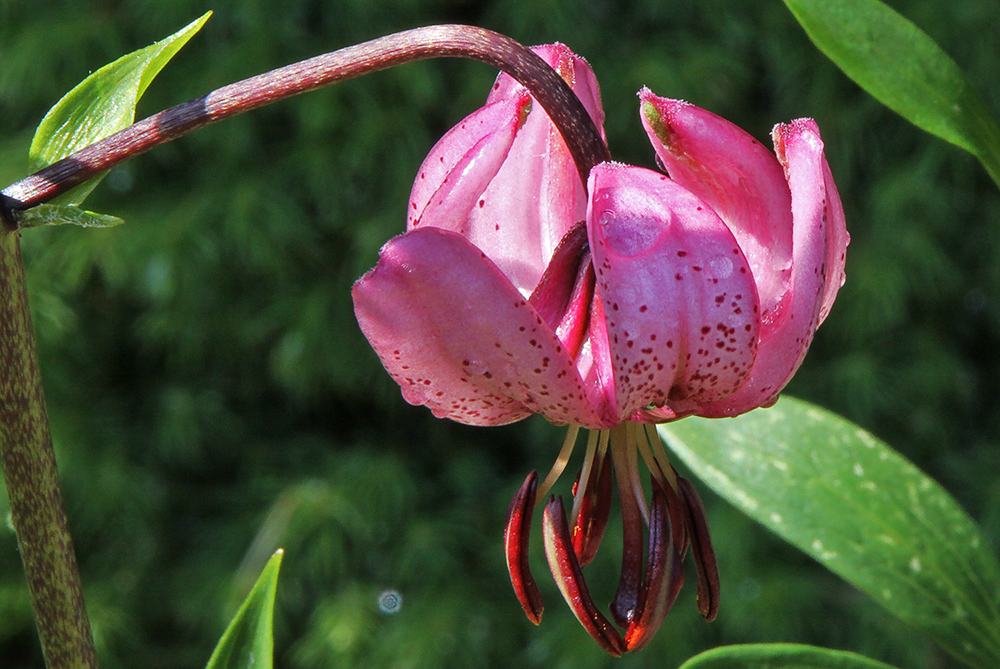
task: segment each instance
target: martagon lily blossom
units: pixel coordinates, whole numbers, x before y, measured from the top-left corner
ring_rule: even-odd
[[[535,499],[543,499],[564,468],[582,427],[590,431],[568,521],[560,497],[549,498],[542,517],[546,558],[562,594],[583,626],[608,652],[617,655],[646,646],[664,619],[683,582],[682,560],[690,547],[698,572],[698,609],[710,621],[719,609],[719,579],[704,512],[695,489],[670,466],[653,424],[689,416],[728,417],[772,404],[801,363],[816,330],[826,316],[843,281],[848,232],[816,123],[807,118],[775,126],[775,155],[734,124],[685,102],[657,97],[646,88],[639,93],[642,121],[664,173],[611,162],[594,165],[584,186],[562,137],[522,85],[500,74],[487,102],[439,140],[420,169],[409,202],[407,232],[384,245],[377,266],[356,283],[353,293],[359,325],[409,403],[428,406],[436,416],[472,425],[503,425],[537,413],[570,429],[554,468],[541,484],[533,471],[511,503],[504,545],[514,590],[530,620],[540,622],[543,601],[528,567],[528,540]],[[581,570],[594,558],[609,518],[614,470],[624,527],[622,570],[609,621],[593,603]],[[597,82],[588,64],[559,43],[534,49],[570,84],[600,129],[604,117]],[[650,471],[648,502],[638,465],[640,459]]]

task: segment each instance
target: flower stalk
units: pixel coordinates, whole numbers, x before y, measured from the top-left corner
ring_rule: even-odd
[[[123,162],[155,147],[213,123],[268,104],[331,84],[410,62],[440,57],[461,57],[481,61],[506,72],[526,87],[548,114],[565,139],[584,185],[592,165],[611,159],[608,149],[582,104],[570,88],[544,60],[512,39],[490,30],[464,25],[437,25],[400,32],[309,59],[234,83],[146,118],[33,174],[3,190],[5,206],[15,209],[27,209],[46,202],[77,185]]]
[[[65,511],[51,438],[30,314],[18,233],[5,226],[0,232],[0,456],[11,509],[11,517],[24,567],[46,665],[50,669],[95,669],[98,665],[84,602],[81,582]]]
[[[12,523],[16,531],[47,668],[52,669],[96,669],[97,661],[57,472],[29,309],[16,212],[40,205],[111,168],[164,143],[221,120],[317,88],[412,61],[441,57],[463,57],[481,61],[504,71],[527,88],[546,111],[568,145],[583,185],[592,166],[610,159],[608,149],[586,109],[567,84],[543,59],[508,37],[481,28],[459,25],[439,25],[404,31],[283,67],[230,85],[148,117],[5,188],[0,195],[0,454],[10,502]],[[530,516],[523,531],[530,528]],[[527,504],[534,506],[533,494]]]

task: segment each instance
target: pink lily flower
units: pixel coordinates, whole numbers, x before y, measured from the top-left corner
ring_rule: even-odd
[[[436,416],[474,425],[502,425],[536,414],[571,428],[556,464],[540,487],[533,471],[511,504],[504,540],[513,587],[528,617],[537,624],[544,608],[527,560],[532,509],[563,471],[581,426],[591,430],[568,524],[561,499],[550,498],[543,514],[543,535],[549,567],[574,614],[601,646],[614,655],[644,647],[659,628],[684,580],[680,562],[691,547],[698,570],[698,608],[711,621],[718,610],[719,578],[703,509],[694,488],[671,468],[653,425],[687,416],[730,417],[772,404],[795,372],[843,282],[847,234],[842,209],[815,122],[806,118],[774,128],[775,156],[744,131],[703,109],[640,91],[642,119],[664,173],[611,162],[594,166],[584,189],[564,141],[524,88],[501,74],[486,103],[443,137],[422,165],[410,197],[407,232],[384,245],[377,266],[356,283],[353,293],[359,325],[409,403],[427,406]],[[615,470],[625,530],[622,574],[611,612],[618,629],[593,604],[581,570],[595,555],[611,510],[611,469]],[[599,128],[604,120],[597,83],[587,63],[559,44],[535,48],[571,85]],[[638,469],[640,455],[651,473],[652,497],[647,504]],[[649,526],[645,570],[642,525]]]

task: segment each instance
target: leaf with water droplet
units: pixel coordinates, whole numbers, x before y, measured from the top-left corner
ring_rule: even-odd
[[[18,222],[21,228],[38,227],[36,226],[70,224],[82,227],[99,228],[113,227],[124,222],[121,218],[113,216],[88,211],[72,205],[59,205],[43,204],[18,213]]]
[[[746,513],[876,599],[892,613],[937,640],[945,649],[969,665],[991,669],[1000,666],[1000,564],[974,522],[943,488],[883,442],[839,416],[792,398],[782,398],[773,408],[757,410],[734,419],[687,419],[658,428],[672,450],[708,485]]]

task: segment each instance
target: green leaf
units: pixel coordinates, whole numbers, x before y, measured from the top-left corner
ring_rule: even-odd
[[[1000,564],[975,524],[943,488],[884,443],[839,416],[792,398],[782,398],[773,408],[755,411],[735,419],[687,419],[659,428],[673,451],[714,490],[758,521],[873,597],[891,612],[937,640],[946,650],[975,667],[1000,667]]]
[[[783,0],[818,48],[852,79],[873,96],[917,126],[977,156],[996,183],[1000,187],[1000,127],[967,78],[949,56],[927,35],[912,23],[878,0]]]
[[[201,28],[211,15],[210,11],[201,17],[165,39],[126,55],[94,72],[69,92],[50,109],[37,128],[29,152],[29,171],[34,172],[59,160],[130,125],[134,120],[136,104],[152,80],[189,39]],[[79,205],[100,181],[101,175],[54,199],[53,203]]]
[[[123,220],[117,217],[88,211],[72,205],[61,205],[43,204],[18,213],[18,222],[21,228],[35,227],[46,225],[54,225],[71,224],[83,227],[101,228],[110,227],[122,224]]]
[[[749,644],[718,647],[702,653],[684,663],[680,669],[896,669],[889,665],[858,654],[799,644]]]
[[[278,576],[284,551],[278,550],[269,560],[253,588],[243,603],[216,647],[205,669],[244,669],[250,667],[257,669],[271,669],[273,662],[273,613]]]

